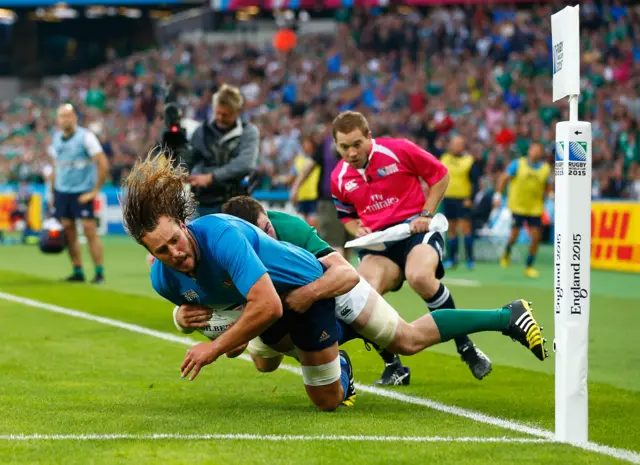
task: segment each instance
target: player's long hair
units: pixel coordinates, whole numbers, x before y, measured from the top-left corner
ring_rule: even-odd
[[[158,219],[162,216],[166,216],[179,223],[184,223],[194,214],[196,207],[196,202],[192,193],[185,188],[187,173],[184,167],[176,163],[174,159],[152,148],[145,158],[137,161],[123,184],[123,194],[119,199],[122,210],[125,230],[141,245],[144,235],[154,230],[158,224]]]

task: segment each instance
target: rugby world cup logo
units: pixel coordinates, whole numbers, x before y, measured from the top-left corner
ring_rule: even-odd
[[[588,153],[588,147],[587,142],[580,142],[574,141],[569,143],[567,152],[565,149],[565,142],[557,142],[556,145],[555,155],[556,169],[555,167],[556,176],[564,174],[563,169],[563,162],[568,158],[569,172],[567,173],[571,176],[586,176],[586,169]]]

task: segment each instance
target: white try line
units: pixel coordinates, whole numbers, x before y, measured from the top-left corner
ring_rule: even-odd
[[[249,434],[186,434],[173,433],[169,434],[83,434],[79,435],[69,434],[42,434],[20,435],[0,435],[0,441],[36,441],[40,440],[59,441],[99,441],[122,440],[227,440],[256,441],[334,441],[357,442],[392,442],[443,443],[531,443],[535,444],[552,442],[541,438],[483,437],[422,436],[401,436],[335,435],[271,435]]]
[[[550,441],[554,440],[553,432],[526,425],[512,420],[504,419],[457,407],[444,404],[420,397],[402,394],[389,390],[356,383],[358,390],[407,403],[424,406],[436,410],[479,422],[530,435]],[[6,293],[0,291],[0,298],[12,302],[100,323],[107,325],[158,338],[163,340],[191,346],[200,342],[190,338],[150,329],[112,319],[54,305]],[[584,450],[595,452],[640,465],[640,453],[634,451],[606,446],[592,442],[571,445]],[[300,368],[289,365],[283,364],[278,368],[297,374],[301,374]],[[250,361],[250,357],[242,354],[239,358]]]

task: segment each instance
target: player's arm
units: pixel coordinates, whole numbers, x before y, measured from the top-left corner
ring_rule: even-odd
[[[95,187],[87,197],[87,199],[79,199],[80,203],[86,203],[81,200],[92,200],[98,194],[105,183],[109,172],[109,162],[97,137],[93,132],[87,132],[84,140],[85,148],[94,161],[97,163],[97,181]]]
[[[355,269],[340,253],[333,251],[333,252],[319,259],[327,269],[321,278],[309,284],[316,291],[316,300],[331,298],[346,294],[350,291],[358,284],[360,277]]]
[[[441,179],[434,184],[429,186],[429,191],[424,205],[423,206],[423,211],[427,211],[433,214],[437,209],[444,196],[449,183],[450,178],[448,172]]]
[[[546,182],[546,188],[545,197],[550,199],[554,199],[555,189],[555,185],[554,180],[551,174],[550,174]]]
[[[290,309],[302,313],[308,310],[313,303],[319,300],[333,298],[347,293],[353,289],[360,281],[360,276],[350,263],[345,260],[342,255],[330,249],[331,253],[320,258],[319,259],[326,269],[322,276],[316,280],[308,284],[290,292],[285,297],[285,302]]]
[[[299,217],[291,215],[286,215],[286,222],[280,222],[275,226],[278,237],[282,240],[302,248],[313,254],[326,268],[324,274],[318,279],[306,285],[291,291],[284,297],[285,304],[294,311],[305,312],[316,300],[332,298],[349,292],[359,281],[359,276],[353,267],[325,241],[319,237],[315,229]]]
[[[476,161],[472,165],[469,174],[472,187],[472,191],[471,200],[473,200],[480,189],[480,180],[482,176],[482,168],[481,164]]]
[[[48,208],[51,209],[54,203],[55,183],[56,159],[57,154],[52,145],[46,150],[51,159],[51,171],[47,179],[50,183],[49,203]]]
[[[506,170],[500,176],[497,184],[496,191],[494,195],[494,204],[499,204],[502,200],[503,194],[506,188],[508,182],[515,177],[517,171],[518,165],[518,160],[513,160],[508,166]]]

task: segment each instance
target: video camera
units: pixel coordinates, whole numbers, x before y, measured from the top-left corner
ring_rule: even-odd
[[[166,87],[165,94],[164,119],[165,128],[162,134],[161,144],[164,149],[165,147],[178,163],[181,156],[188,146],[188,142],[186,129],[182,127],[181,122],[183,117],[183,113],[177,101],[177,90],[170,84]]]

